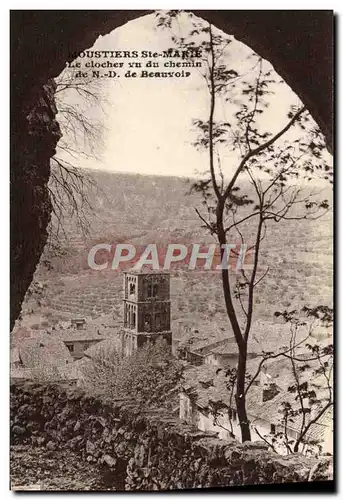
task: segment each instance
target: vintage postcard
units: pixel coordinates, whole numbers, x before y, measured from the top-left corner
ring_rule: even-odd
[[[11,294],[10,387],[11,489],[49,491],[144,491],[271,488],[334,491],[333,247],[333,11],[174,10],[12,10],[11,17]]]

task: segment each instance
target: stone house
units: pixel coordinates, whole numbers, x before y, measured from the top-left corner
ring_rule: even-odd
[[[76,318],[71,321],[71,325],[67,328],[57,330],[54,334],[63,341],[73,359],[81,359],[88,348],[106,339],[99,327],[86,323],[86,320],[82,318]]]
[[[197,335],[184,333],[183,339],[178,348],[179,356],[194,365],[199,365],[206,364],[221,367],[232,367],[236,366],[238,359],[238,348],[232,331],[227,331],[227,328],[222,327],[212,328],[207,325],[203,331],[195,330]],[[284,339],[286,345],[289,337],[289,326],[281,323],[277,324],[260,320],[256,320],[252,329],[249,340],[248,359],[252,360],[261,354],[262,350],[273,352],[281,348],[280,339]],[[299,328],[298,333],[298,338],[308,334],[304,328]]]
[[[184,347],[182,356],[185,360],[194,365],[208,365],[220,367],[232,367],[236,366],[238,359],[238,348],[234,337],[233,336],[229,338],[226,337],[217,339],[206,340],[202,340]],[[252,342],[250,345],[250,351],[248,354],[248,359],[252,359],[256,357],[256,352],[254,352],[254,346]]]
[[[72,371],[73,359],[63,341],[52,334],[45,331],[36,331],[32,337],[23,339],[15,344],[11,349],[11,369],[10,373],[12,379],[19,378],[29,379],[36,378],[43,380],[57,380],[73,378]]]
[[[193,367],[186,369],[180,395],[179,416],[181,420],[195,425],[199,430],[216,432],[219,438],[227,440],[233,438],[240,440],[241,433],[233,395],[228,389],[224,370],[219,369],[214,366],[205,364],[201,366]],[[251,437],[252,441],[263,441],[264,438],[271,442],[276,434],[284,431],[284,424],[281,420],[280,408],[283,402],[291,400],[295,396],[280,388],[265,369],[249,390],[249,396],[247,400],[247,412],[250,423]],[[317,440],[321,446],[302,444],[299,451],[307,453],[315,453],[321,450],[332,453],[333,442],[332,433],[332,411],[328,411],[312,426],[307,438],[311,440]],[[301,425],[300,416],[287,424],[287,435],[290,440],[298,438]],[[281,439],[276,439],[274,447],[279,454],[287,454],[288,450]]]

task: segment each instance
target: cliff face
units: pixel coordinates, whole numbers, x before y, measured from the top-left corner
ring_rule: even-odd
[[[10,193],[11,211],[11,329],[20,312],[21,305],[27,289],[31,283],[33,275],[47,239],[47,228],[51,214],[51,203],[47,187],[50,173],[50,159],[55,153],[55,147],[61,135],[59,126],[55,118],[57,112],[54,99],[55,84],[53,80],[49,80],[46,84],[41,87],[37,100],[33,106],[18,115],[16,120],[11,125],[11,189]]]
[[[235,441],[223,441],[179,422],[171,416],[159,410],[143,413],[131,402],[117,401],[111,406],[78,390],[58,385],[41,385],[27,382],[12,384],[11,389],[11,441],[14,446],[28,444],[34,448],[67,455],[68,450],[88,466],[93,466],[103,480],[97,487],[118,490],[161,490],[237,486],[245,485],[328,480],[332,479],[332,460],[327,457],[320,460],[306,458],[300,455],[282,457],[269,451],[264,443],[250,443],[240,444]],[[39,483],[39,474],[34,480]],[[42,460],[47,459],[42,452]]]

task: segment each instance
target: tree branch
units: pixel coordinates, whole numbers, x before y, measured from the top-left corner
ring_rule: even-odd
[[[248,152],[241,161],[236,171],[226,189],[223,196],[225,200],[231,191],[240,173],[243,169],[248,161],[254,156],[258,155],[259,153],[273,145],[281,136],[285,134],[298,119],[301,115],[306,109],[305,107],[302,107],[292,118],[284,128],[263,144]]]

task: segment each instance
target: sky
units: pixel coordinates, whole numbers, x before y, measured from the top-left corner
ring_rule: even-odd
[[[101,120],[104,126],[103,137],[103,146],[97,148],[98,158],[86,157],[75,154],[73,161],[82,167],[115,172],[184,176],[191,177],[207,169],[208,155],[204,152],[199,152],[192,144],[195,134],[192,122],[195,118],[207,118],[209,110],[209,94],[205,82],[198,69],[193,69],[190,78],[124,78],[121,72],[119,78],[101,80],[99,86],[106,102],[103,106],[105,113],[95,106],[87,110],[88,117]],[[169,30],[156,29],[155,15],[148,15],[130,22],[99,38],[90,50],[148,50],[160,52],[172,46]],[[291,104],[299,104],[299,99],[286,84],[278,84],[264,119],[270,131],[277,131],[287,123],[286,115]],[[229,63],[243,71],[248,70],[252,63],[246,59],[252,52],[250,48],[235,40],[230,46]],[[238,159],[226,149],[221,151],[223,171],[229,175]],[[217,109],[217,117],[227,120],[232,112],[229,105],[220,102]],[[75,104],[75,95],[64,96]],[[183,28],[187,29],[188,20],[185,14]],[[80,110],[84,103],[79,102]]]

